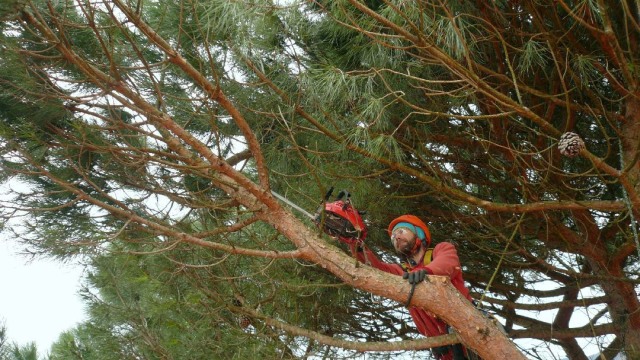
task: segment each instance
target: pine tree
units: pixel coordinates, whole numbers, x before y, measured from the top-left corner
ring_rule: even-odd
[[[394,343],[418,336],[400,307],[407,296],[408,284],[355,263],[341,247],[270,195],[273,189],[313,212],[330,185],[350,190],[357,208],[367,210],[368,243],[382,254],[391,252],[385,229],[390,220],[403,212],[418,215],[430,225],[435,241],[454,241],[462,257],[463,269],[477,300],[502,318],[511,339],[535,339],[572,359],[585,358],[583,337],[594,341],[607,359],[624,352],[633,359],[640,347],[640,319],[637,272],[640,169],[638,165],[639,109],[637,78],[638,17],[632,2],[532,1],[489,2],[323,1],[277,4],[266,1],[117,1],[30,3],[3,23],[0,74],[0,126],[3,179],[19,180],[29,188],[3,203],[3,220],[35,252],[58,257],[85,256],[95,268],[88,297],[93,320],[61,338],[57,355],[100,350],[100,356],[176,357],[189,346],[211,356],[246,350],[294,358],[321,354],[333,358],[355,356],[362,350],[383,358],[397,350],[424,349],[458,340],[450,338]],[[523,357],[505,336],[450,289],[435,282],[416,291],[416,303],[455,326],[463,343],[486,357],[515,359]],[[524,344],[528,356],[545,358],[539,350]],[[222,348],[213,349],[208,337],[225,340]],[[237,326],[243,317],[252,319],[249,328]],[[576,325],[572,320],[581,313],[587,318]],[[16,214],[26,217],[14,227]]]

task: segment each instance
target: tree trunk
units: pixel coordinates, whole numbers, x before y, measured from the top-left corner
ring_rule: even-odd
[[[609,295],[610,299],[608,306],[612,322],[619,331],[617,335],[620,341],[613,343],[619,343],[621,348],[617,350],[626,352],[627,359],[640,359],[640,302],[635,292],[634,284],[624,281],[603,281],[601,285],[604,292]],[[603,264],[592,264],[595,273],[604,276],[611,277],[611,276],[623,278],[623,274],[618,264],[608,267]]]
[[[636,251],[640,253],[638,246],[638,218],[640,214],[640,205],[638,199],[640,192],[640,140],[640,91],[636,91],[633,95],[629,96],[626,103],[624,132],[622,137],[623,163],[622,170],[627,171],[630,184],[633,188],[633,193],[629,197],[632,218],[631,225],[634,229],[630,232],[636,247]],[[618,285],[614,291],[618,291],[619,296],[612,303],[616,317],[619,317],[623,325],[620,336],[622,337],[626,354],[628,359],[640,359],[640,302],[632,284],[624,282]],[[621,270],[619,276],[624,276]]]
[[[635,93],[629,96],[626,102],[625,117],[625,123],[622,127],[624,130],[621,135],[622,149],[621,157],[623,162],[621,171],[627,171],[629,185],[633,190],[628,190],[630,199],[636,216],[636,222],[640,212],[640,185],[640,95],[640,91],[636,91]]]

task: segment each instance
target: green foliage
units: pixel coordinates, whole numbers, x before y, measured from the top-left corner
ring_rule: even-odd
[[[25,7],[27,2],[24,0],[7,0],[0,3],[0,21],[4,21],[12,19],[18,16],[18,15]]]
[[[548,50],[544,43],[531,39],[524,43],[522,51],[517,67],[521,72],[528,73],[545,69],[550,60]]]
[[[70,332],[62,334],[52,348],[50,359],[103,359],[140,357],[147,358],[180,357],[187,353],[198,358],[239,358],[246,355],[271,358],[300,351],[298,340],[270,328],[257,319],[253,319],[250,328],[243,328],[237,325],[242,313],[235,313],[233,297],[242,294],[244,306],[259,308],[262,313],[288,323],[338,336],[351,325],[341,323],[349,318],[345,312],[335,313],[335,307],[348,308],[351,301],[346,288],[333,282],[332,277],[318,269],[237,258],[229,258],[221,263],[217,254],[182,246],[161,255],[135,255],[128,244],[117,253],[95,258],[83,296],[88,306],[89,320]],[[138,247],[137,252],[150,248],[150,244]]]
[[[7,334],[7,329],[3,323],[0,327],[0,360],[38,360],[38,352],[35,343],[31,342],[24,345],[20,345],[14,342],[10,343]]]
[[[599,78],[598,72],[595,65],[597,63],[597,59],[587,56],[581,55],[574,57],[573,67],[576,74],[582,78],[585,84],[591,84],[597,82]]]

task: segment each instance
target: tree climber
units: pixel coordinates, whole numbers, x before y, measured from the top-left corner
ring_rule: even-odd
[[[388,232],[396,252],[404,258],[405,262],[401,265],[382,262],[370,249],[363,244],[354,242],[350,244],[351,251],[357,259],[383,271],[402,276],[413,286],[407,302],[407,306],[417,328],[422,335],[429,337],[443,335],[449,333],[449,328],[444,322],[421,308],[410,306],[411,298],[416,284],[425,279],[425,274],[448,276],[456,289],[468,300],[472,301],[463,279],[460,262],[455,246],[448,242],[441,242],[430,249],[431,235],[426,224],[415,215],[402,215],[391,221],[388,227]],[[432,348],[432,352],[437,360],[450,360],[467,359],[466,349],[460,344]]]
[[[325,232],[349,246],[353,254],[359,261],[370,265],[385,272],[403,276],[412,286],[407,305],[410,314],[419,332],[423,335],[429,337],[443,335],[450,332],[449,326],[437,317],[421,308],[410,306],[411,299],[415,285],[424,280],[427,274],[445,276],[449,277],[454,287],[468,300],[472,301],[463,279],[460,262],[455,246],[448,242],[441,242],[431,249],[431,234],[426,224],[415,215],[402,215],[391,221],[388,227],[388,232],[396,252],[404,258],[405,262],[401,265],[383,262],[377,255],[364,245],[364,238],[366,234],[366,228],[358,213],[351,205],[347,196],[347,202],[338,201],[326,204],[324,216],[326,223],[317,220]],[[469,351],[460,344],[456,344],[433,348],[432,353],[437,360],[455,360],[478,359],[477,355]],[[358,234],[357,237],[348,234]]]

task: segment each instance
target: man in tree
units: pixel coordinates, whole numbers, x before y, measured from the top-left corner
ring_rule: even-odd
[[[472,301],[463,279],[459,258],[455,246],[448,242],[441,242],[431,249],[431,234],[426,224],[415,215],[402,215],[390,222],[388,232],[396,252],[404,258],[405,262],[401,265],[383,262],[378,256],[365,246],[362,241],[343,241],[348,243],[353,254],[360,261],[386,272],[402,276],[412,284],[412,289],[408,299],[407,306],[419,332],[427,337],[443,335],[449,332],[448,326],[441,320],[421,308],[410,306],[413,290],[417,284],[425,279],[426,274],[446,276],[450,278],[453,285],[467,300]],[[432,348],[433,355],[439,360],[459,360],[468,359],[467,350],[460,344]]]

